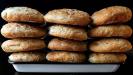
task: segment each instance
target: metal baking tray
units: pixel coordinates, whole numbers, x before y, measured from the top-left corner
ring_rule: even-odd
[[[114,72],[118,69],[120,65],[116,64],[102,64],[104,65],[98,64],[97,65],[91,64],[83,64],[81,65],[77,64],[79,65],[73,64],[75,65],[69,64],[71,65],[67,64],[69,65],[55,64],[49,64],[51,65],[47,64],[13,64],[13,68],[14,67],[16,71],[21,72],[55,72],[53,73],[58,72],[79,72],[77,73],[82,72]]]
[[[13,62],[9,61],[9,63],[11,63],[15,69],[16,71],[21,72],[55,72],[53,73],[58,72],[79,72],[77,73],[82,72],[114,72],[119,68],[121,64],[115,63],[117,64],[99,64],[83,63],[78,64],[70,63],[60,63],[44,62],[31,62],[33,63],[29,62],[22,62],[24,63],[20,62]]]

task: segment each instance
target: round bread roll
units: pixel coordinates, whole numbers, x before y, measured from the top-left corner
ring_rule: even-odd
[[[10,8],[6,8],[6,9],[2,11],[1,16],[5,21],[10,22],[31,22],[40,23],[44,23],[44,21],[43,14],[42,14],[38,11],[34,9],[26,7],[8,7]]]
[[[49,42],[48,47],[49,49],[53,50],[57,50],[70,51],[77,51],[82,52],[87,50],[87,43],[78,41],[69,40],[54,38],[56,39],[53,39]]]
[[[111,6],[100,10],[93,13],[91,19],[92,17],[93,23],[93,24],[97,26],[98,25],[112,24],[117,23],[123,23],[128,21],[131,20],[132,16],[132,12],[128,7],[122,6]]]
[[[88,61],[90,61],[92,63],[124,63],[126,61],[127,57],[125,54],[114,54],[104,53],[106,54],[102,53],[92,53],[89,57]]]
[[[112,39],[103,39],[96,41],[92,42],[89,46],[89,49],[94,52],[126,52],[132,49],[132,45],[131,44],[128,40],[122,39],[110,38]]]
[[[53,62],[57,62],[70,63],[80,63],[85,61],[86,57],[84,54],[77,53],[69,52],[51,52],[47,54],[46,57],[47,60]]]
[[[1,33],[4,37],[9,38],[38,38],[42,37],[46,35],[46,31],[42,28],[28,25],[27,24],[17,23],[8,23],[4,25],[1,30]]]
[[[87,40],[88,36],[87,37],[87,32],[83,29],[79,28],[66,26],[60,25],[52,25],[54,26],[50,26],[49,31],[49,35],[57,37],[69,39],[78,40],[80,41]]]
[[[9,60],[15,62],[37,62],[45,60],[46,58],[45,59],[46,54],[41,52],[20,52],[18,53],[13,53],[9,56]]]
[[[132,28],[130,26],[126,25],[119,25],[115,26],[113,25],[110,25],[106,26],[99,26],[92,29],[88,32],[88,35],[91,37],[120,37],[127,38],[131,36],[132,34]]]
[[[37,39],[11,39],[13,40],[8,40],[2,43],[1,48],[2,46],[3,51],[8,52],[15,52],[28,51],[39,50],[46,47],[46,46],[43,40]]]
[[[87,26],[87,24],[91,22],[91,20],[89,14],[86,12],[75,9],[54,9],[56,10],[49,11],[44,17],[47,22],[55,23],[60,24],[72,25]]]

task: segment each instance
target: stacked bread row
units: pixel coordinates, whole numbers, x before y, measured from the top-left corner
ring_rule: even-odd
[[[28,62],[41,61],[45,59],[45,58],[49,61],[53,62],[70,63],[82,63],[86,61],[87,59],[92,63],[124,63],[127,57],[124,53],[132,49],[132,45],[131,44],[127,39],[128,38],[132,35],[132,30],[130,26],[121,23],[125,23],[127,22],[131,19],[132,15],[132,13],[130,9],[126,7],[122,6],[110,6],[112,7],[105,8],[99,11],[94,12],[91,17],[87,12],[75,9],[56,9],[48,12],[47,14],[43,15],[37,11],[37,10],[25,7],[16,7],[8,8],[3,11],[1,15],[3,19],[10,23],[4,25],[1,30],[2,35],[7,38],[11,38],[11,40],[8,40],[4,42],[3,41],[2,48],[5,52],[16,52],[9,56],[10,61],[21,62]],[[47,38],[51,37],[52,38],[48,43],[46,46],[44,42],[41,38],[45,36],[47,34],[46,32],[46,28],[41,26],[36,26],[35,22],[40,24],[44,23],[47,22],[48,30],[48,36]],[[44,49],[47,45],[47,48],[51,50],[48,54],[47,54],[39,49]],[[88,55],[90,51],[95,52],[88,56]],[[93,27],[87,31],[88,27]],[[95,40],[92,42],[90,41]],[[25,10],[20,10],[23,9]],[[92,39],[87,39],[90,38]]]
[[[126,7],[114,6],[110,7],[108,7],[100,10],[93,13],[91,17],[92,17],[93,21],[93,25],[92,29],[88,33],[90,37],[96,38],[99,40],[94,41],[89,45],[89,49],[93,52],[95,52],[90,55],[89,60],[90,62],[95,63],[120,63],[125,62],[125,61],[127,58],[128,57],[124,54],[128,51],[132,49],[132,45],[131,44],[128,40],[129,36],[130,38],[132,34],[132,28],[126,24],[125,23],[131,20],[132,16],[132,13],[130,9]]]
[[[54,36],[54,38],[49,42],[48,47],[50,50],[54,51],[47,54],[46,59],[49,61],[55,62],[72,63],[78,63],[85,62],[86,58],[87,58],[84,53],[87,49],[87,43],[85,41],[88,39],[87,32],[85,29],[85,28],[91,21],[89,14],[83,11],[82,11],[75,9],[57,9],[50,11],[44,16],[44,17],[46,21],[50,23],[54,23],[49,28],[49,32],[47,33],[51,36]]]
[[[46,53],[44,51],[40,50],[46,47],[46,46],[45,42],[41,38],[45,36],[47,33],[46,34],[46,29],[44,27],[36,26],[32,23],[36,23],[41,24],[45,23],[43,16],[43,14],[42,14],[38,11],[37,10],[26,7],[11,7],[6,9],[1,13],[1,16],[4,20],[8,22],[7,24],[3,25],[3,26],[1,30],[1,34],[6,38],[8,38],[9,39],[4,42],[3,42],[1,46],[4,51],[8,53],[12,53],[9,57],[10,61],[21,62],[36,62],[45,60]]]

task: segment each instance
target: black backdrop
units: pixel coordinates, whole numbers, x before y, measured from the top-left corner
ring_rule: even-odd
[[[102,9],[102,8],[114,5],[121,5],[129,7],[132,11],[133,9],[133,5],[132,0],[0,0],[0,12],[6,8],[8,7],[17,6],[25,6],[33,8],[38,10],[44,14],[50,10],[54,9],[63,8],[73,8],[85,11],[89,13],[91,15],[94,11]],[[9,63],[8,65],[7,59],[8,54],[4,53],[1,49],[0,52],[0,63],[2,68],[0,68],[0,72],[6,72],[4,71],[10,72],[14,72],[14,71],[11,65]],[[133,57],[132,59],[133,52],[129,53],[128,54],[128,59],[124,66],[123,64],[121,67],[117,72],[127,72],[131,71],[131,66],[129,66],[133,64]],[[5,21],[0,18],[0,29],[2,25],[6,23]],[[0,35],[1,36],[0,39],[1,43],[3,41],[3,37]],[[133,21],[131,21],[128,23],[129,25],[133,24]],[[131,38],[130,39],[131,42],[133,39]]]

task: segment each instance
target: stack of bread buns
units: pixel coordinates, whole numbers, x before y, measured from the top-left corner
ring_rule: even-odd
[[[4,51],[8,53],[12,53],[9,57],[10,62],[11,61],[18,62],[37,62],[42,61],[46,59],[51,62],[68,63],[83,63],[87,61],[87,60],[92,63],[123,63],[125,62],[127,58],[126,53],[132,49],[132,45],[131,44],[128,40],[128,38],[130,38],[132,34],[132,28],[127,24],[126,23],[131,20],[132,16],[132,12],[128,7],[122,6],[112,6],[105,8],[95,12],[91,16],[86,12],[80,10],[74,9],[66,9],[68,8],[61,9],[55,9],[50,11],[44,15],[42,14],[38,11],[34,9],[26,7],[9,7],[2,11],[1,16],[4,20],[8,22],[7,24],[3,25],[2,30],[1,28],[1,33],[5,38],[9,39],[4,42],[3,42],[1,46],[3,50]],[[43,38],[47,35],[46,39],[49,38],[47,41],[48,41],[48,45],[45,44],[44,40]],[[47,54],[41,50],[47,47],[48,49],[48,53]],[[47,24],[47,27],[42,26],[40,25],[43,24]],[[47,29],[48,27],[48,32],[47,34]],[[88,57],[89,54],[89,59]]]
[[[46,59],[49,61],[55,62],[70,63],[78,63],[85,62],[86,58],[85,54],[84,53],[87,49],[87,43],[84,41],[88,39],[87,32],[85,29],[91,21],[90,15],[86,12],[75,9],[69,9],[63,8],[65,9],[57,9],[49,11],[44,17],[44,18],[46,21],[47,22],[52,23],[52,24],[49,28],[48,34],[51,36],[53,36],[53,40],[52,38],[50,42],[49,40],[48,48],[53,51],[49,52],[46,56]]]
[[[89,46],[89,50],[90,50],[95,53],[93,53],[91,54],[88,60],[92,63],[124,63],[127,57],[125,54],[127,52],[132,49],[132,45],[131,44],[128,40],[129,36],[130,38],[132,34],[132,28],[128,25],[126,23],[131,20],[132,16],[132,12],[131,11],[128,7],[120,6],[112,6],[100,10],[93,13],[91,17],[93,21],[93,28],[87,32],[90,37],[97,38],[97,40],[93,41]]]
[[[3,50],[4,51],[8,53],[13,53],[9,56],[9,60],[11,61],[20,62],[36,62],[45,60],[45,52],[44,52],[40,50],[46,47],[46,46],[45,42],[40,38],[44,37],[46,34],[46,29],[44,27],[40,27],[39,24],[44,23],[45,23],[43,16],[40,12],[34,9],[26,7],[9,7],[2,11],[1,16],[4,20],[8,22],[7,24],[3,25],[2,29],[1,30],[1,34],[6,38],[8,38],[9,39],[4,42],[3,42],[1,46]]]

